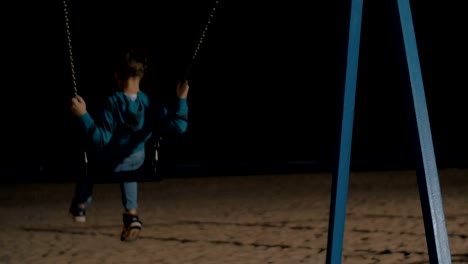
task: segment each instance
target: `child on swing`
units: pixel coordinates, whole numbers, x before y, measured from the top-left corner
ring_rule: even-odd
[[[187,97],[189,88],[187,80],[179,81],[176,87],[176,101],[171,110],[165,107],[153,108],[147,94],[140,90],[140,84],[146,70],[146,58],[133,49],[124,49],[116,58],[113,69],[117,84],[117,88],[107,99],[99,119],[94,119],[87,110],[85,101],[78,95],[71,99],[71,111],[77,118],[87,145],[92,148],[100,167],[105,168],[119,181],[121,191],[123,210],[123,229],[121,233],[121,241],[131,241],[137,238],[142,228],[142,223],[138,217],[137,181],[125,181],[125,175],[130,177],[142,172],[145,158],[145,146],[155,131],[159,134],[170,133],[185,133],[187,126],[187,116],[188,112]],[[83,180],[76,183],[75,191],[69,211],[76,222],[86,222],[86,209],[91,202],[93,187],[93,182]]]

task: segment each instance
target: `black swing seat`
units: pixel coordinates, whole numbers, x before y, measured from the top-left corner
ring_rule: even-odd
[[[145,162],[138,170],[130,172],[113,172],[109,169],[104,167],[94,159],[91,153],[84,153],[83,169],[79,180],[82,181],[96,183],[109,183],[132,182],[150,182],[161,181],[162,177],[160,171],[158,154],[159,150],[159,142],[150,141],[146,143],[145,152]]]

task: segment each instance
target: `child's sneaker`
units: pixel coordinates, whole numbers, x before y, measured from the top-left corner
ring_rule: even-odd
[[[85,208],[81,208],[76,205],[71,205],[69,212],[71,213],[73,218],[75,222],[79,222],[82,223],[86,222],[86,210]]]
[[[121,235],[121,241],[132,241],[137,239],[140,232],[142,228],[142,224],[138,217],[138,215],[132,215],[123,213],[123,222],[124,224],[123,229]]]

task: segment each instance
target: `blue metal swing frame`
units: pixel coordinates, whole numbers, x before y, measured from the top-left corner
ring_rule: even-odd
[[[445,217],[432,138],[420,64],[412,16],[409,0],[397,0],[403,41],[411,88],[410,96],[415,123],[414,128],[417,135],[418,155],[416,170],[428,249],[430,264],[451,264],[451,257],[445,221]],[[350,165],[352,136],[355,102],[359,55],[360,39],[363,9],[363,0],[351,0],[351,9],[348,37],[346,68],[343,97],[343,108],[339,138],[338,164],[333,173],[331,201],[330,206],[326,264],[337,264],[342,263],[342,252],[346,210]]]

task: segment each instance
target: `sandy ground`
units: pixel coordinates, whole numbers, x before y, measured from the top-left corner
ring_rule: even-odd
[[[144,226],[140,238],[133,242],[121,242],[119,238],[121,229],[121,208],[119,187],[115,184],[99,184],[95,186],[94,201],[88,211],[87,223],[82,224],[73,222],[68,212],[68,208],[73,189],[73,183],[0,184],[0,209],[2,213],[0,220],[0,263],[194,263],[206,264],[301,263],[325,263],[326,253],[331,181],[331,174],[323,173],[305,174],[183,178],[167,178],[160,182],[140,182],[140,215]],[[353,172],[350,177],[342,263],[429,263],[424,227],[415,171]],[[456,169],[444,169],[439,171],[452,263],[468,263],[468,170]]]

